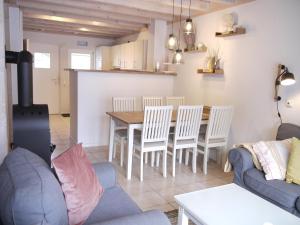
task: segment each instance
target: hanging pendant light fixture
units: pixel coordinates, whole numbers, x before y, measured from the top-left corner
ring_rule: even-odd
[[[192,20],[190,15],[191,9],[190,10],[191,6],[191,0],[190,0],[189,7],[189,17],[186,19],[184,28],[184,32],[185,34],[189,34],[194,33],[194,28]]]
[[[170,34],[168,39],[167,46],[169,50],[175,50],[177,47],[177,39],[173,32],[174,18],[174,0],[173,1],[173,7],[172,22],[172,30],[171,34]]]
[[[172,63],[175,64],[183,64],[183,54],[181,49],[180,48],[180,44],[181,28],[181,24],[182,8],[182,0],[181,1],[180,17],[179,24],[179,34],[178,47],[175,52],[173,56]]]

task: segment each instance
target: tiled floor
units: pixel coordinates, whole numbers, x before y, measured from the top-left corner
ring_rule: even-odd
[[[125,171],[126,165],[120,168],[117,153],[117,158],[113,160],[113,163],[118,172],[118,182],[123,188],[136,202],[143,210],[156,209],[160,209],[164,211],[169,211],[177,208],[178,207],[174,200],[174,195],[220,185],[226,184],[232,182],[232,173],[224,173],[220,167],[214,162],[210,161],[208,167],[208,175],[203,175],[201,168],[201,157],[198,157],[198,164],[197,173],[193,174],[191,171],[191,165],[187,166],[177,163],[176,174],[175,179],[171,175],[171,157],[168,158],[168,177],[163,179],[161,168],[153,168],[148,165],[145,165],[144,170],[144,182],[139,182],[139,163],[138,159],[133,159],[133,174],[131,182],[127,180]],[[69,136],[69,118],[65,118],[57,115],[52,115],[50,118],[50,123],[52,139],[52,142],[57,145],[57,151],[62,151],[68,148],[71,144]],[[92,147],[94,148],[86,148],[89,159],[93,162],[97,162],[106,161],[108,157],[108,149],[106,148]]]

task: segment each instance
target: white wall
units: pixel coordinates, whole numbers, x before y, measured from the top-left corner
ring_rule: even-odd
[[[76,142],[82,142],[86,146],[107,146],[109,138],[109,118],[106,114],[106,112],[112,111],[112,97],[123,96],[133,96],[137,97],[137,110],[141,111],[141,96],[169,96],[173,94],[173,86],[174,76],[167,76],[139,74],[92,72],[78,72],[78,81],[75,74],[70,75],[71,83],[78,86],[76,87],[71,87],[73,101],[71,100],[74,107],[72,107],[75,112],[71,112],[71,138]],[[77,132],[73,132],[76,127],[76,119],[74,122],[72,116],[78,116],[77,121]]]
[[[207,105],[224,104],[230,104],[234,106],[235,112],[231,132],[230,144],[237,143],[273,139],[279,124],[274,99],[274,85],[278,63],[285,64],[295,75],[297,82],[294,86],[280,88],[280,93],[283,98],[280,108],[282,113],[283,121],[300,124],[300,44],[299,40],[300,32],[300,0],[259,0],[233,8],[193,18],[197,30],[196,43],[203,42],[209,47],[220,48],[221,55],[225,72],[225,76],[205,76],[196,72],[198,68],[202,68],[206,53],[185,54],[185,64],[177,66],[178,75],[175,80],[174,89],[176,95],[185,95],[188,103],[199,103]],[[243,35],[224,38],[215,38],[213,34],[221,29],[221,19],[223,14],[232,12],[238,14],[238,23],[246,27],[247,33]],[[286,108],[284,102],[290,98],[294,103],[293,108]]]
[[[7,96],[7,83],[5,65],[5,47],[4,49],[5,41],[5,29],[4,14],[3,1],[0,1],[0,165],[8,151],[8,115],[7,111],[8,107]]]
[[[97,46],[105,45],[111,45],[115,41],[111,39],[96,38],[80,37],[81,36],[63,35],[46,33],[38,32],[34,32],[24,31],[24,38],[29,39],[30,43],[33,44],[38,43],[36,44],[56,45],[59,49],[59,65],[60,87],[60,113],[70,113],[69,96],[69,73],[65,69],[70,67],[69,58],[69,52],[73,50],[80,51],[90,51],[94,52]],[[78,46],[77,41],[87,41],[89,46]]]

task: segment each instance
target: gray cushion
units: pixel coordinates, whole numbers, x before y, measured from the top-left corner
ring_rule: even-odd
[[[300,213],[300,198],[299,196],[296,202],[296,208],[299,213]]]
[[[65,202],[63,194],[60,185],[45,161],[35,154],[27,150],[20,148],[18,148],[8,154],[0,168],[0,216],[4,225],[30,225],[43,224],[47,223],[53,225],[68,225],[68,220]]]
[[[107,189],[105,191],[103,195],[98,204],[86,222],[85,225],[90,225],[96,223],[113,219],[125,216],[137,214],[142,212],[140,208],[130,198],[119,186],[115,186],[115,187]]]
[[[293,184],[289,184],[284,181],[278,180],[273,180],[267,181],[265,178],[264,173],[256,169],[249,169],[244,175],[244,181],[247,187],[248,187],[255,192],[259,194],[268,199],[270,199],[282,206],[288,208],[294,208],[296,203],[297,198],[300,196],[300,185]]]
[[[300,126],[298,126],[293,124],[285,123],[284,123],[279,126],[276,139],[278,140],[282,140],[294,137],[299,138],[300,138]]]

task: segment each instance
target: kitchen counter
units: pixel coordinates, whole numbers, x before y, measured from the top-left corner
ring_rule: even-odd
[[[149,75],[162,75],[173,76],[177,76],[177,73],[169,71],[165,72],[155,72],[147,71],[129,70],[120,70],[116,69],[110,70],[94,70],[76,69],[72,69],[69,68],[65,69],[65,70],[77,72],[90,72],[107,73],[115,73],[128,74],[128,75],[132,74]]]

